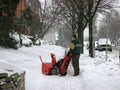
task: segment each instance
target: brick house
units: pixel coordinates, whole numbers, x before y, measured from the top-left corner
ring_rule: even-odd
[[[40,4],[39,0],[20,0],[18,6],[17,4],[16,15],[17,17],[21,16],[23,10],[25,10],[27,6],[30,6],[31,10],[36,14],[39,16],[40,8]]]
[[[20,0],[18,6],[17,4],[16,15],[17,17],[21,16],[23,9],[24,11],[27,6],[26,1],[27,0]]]
[[[17,6],[16,13],[16,17],[20,17],[22,14],[23,9],[24,10],[29,6],[32,11],[32,15],[33,17],[37,17],[39,21],[40,15],[40,4],[39,0],[20,0],[18,5]],[[25,32],[25,34],[30,35],[31,31],[30,33],[30,27],[26,27],[28,28]]]

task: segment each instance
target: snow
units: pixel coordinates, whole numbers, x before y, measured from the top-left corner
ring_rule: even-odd
[[[15,41],[19,42],[20,40],[19,34],[17,32],[13,31],[12,30],[9,34],[9,36],[15,40]]]
[[[84,54],[81,55],[80,60],[80,72],[81,72],[79,76],[72,76],[74,72],[72,67],[71,62],[68,68],[67,75],[65,76],[59,76],[52,75],[54,76],[43,75],[41,71],[41,63],[39,57],[40,56],[41,56],[44,62],[51,62],[51,60],[50,53],[54,53],[56,56],[57,60],[63,57],[64,57],[65,49],[61,47],[53,45],[42,45],[40,46],[34,46],[27,48],[29,47],[23,47],[17,50],[15,50],[7,48],[0,47],[0,72],[5,71],[4,68],[4,65],[8,64],[13,66],[12,69],[21,72],[19,71],[23,70],[26,72],[25,77],[25,90],[120,90],[120,71],[119,52],[114,50],[112,51],[114,52],[109,52],[108,55],[108,61],[105,61],[105,56],[106,56],[105,52],[101,52],[97,51],[95,53],[95,58],[90,58],[88,55],[88,51],[87,51],[85,46],[85,49]],[[7,68],[9,69],[9,65],[8,67],[5,66],[5,68]],[[13,67],[17,67],[18,68],[13,68]]]
[[[33,42],[29,39],[29,36],[25,35],[22,34],[21,37],[23,46],[24,45],[28,45]]]
[[[17,72],[20,73],[22,73],[24,71],[16,67],[9,64],[8,64],[1,62],[0,63],[0,72],[3,73],[8,73],[8,75],[11,75]]]

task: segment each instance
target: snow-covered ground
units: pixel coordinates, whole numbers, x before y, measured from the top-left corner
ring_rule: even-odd
[[[27,48],[29,47],[23,47],[17,50],[2,48],[4,47],[0,47],[0,64],[1,62],[0,67],[1,69],[4,62],[5,63],[10,64],[17,67],[26,72],[25,79],[25,89],[28,90],[120,90],[120,68],[119,55],[118,51],[109,52],[107,61],[105,60],[105,56],[106,56],[105,52],[100,52],[96,51],[95,54],[95,58],[91,58],[88,56],[88,52],[85,47],[85,49],[84,54],[81,55],[80,60],[80,70],[81,72],[79,76],[72,76],[73,74],[73,69],[71,63],[68,68],[68,72],[66,76],[51,76],[43,75],[41,71],[41,63],[39,59],[39,55],[40,56],[42,57],[44,62],[51,62],[50,52],[51,53],[55,53],[57,60],[63,57],[65,52],[64,48],[53,45],[42,45],[40,46],[34,46]],[[1,73],[3,71],[1,70],[0,70]]]

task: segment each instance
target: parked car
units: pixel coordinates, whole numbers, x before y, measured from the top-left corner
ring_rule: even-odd
[[[97,47],[94,49],[100,51],[105,51],[107,48],[107,50],[112,52],[112,45],[110,39],[108,39],[108,42],[106,38],[102,38],[98,40]],[[106,44],[106,42],[107,42],[107,43]]]

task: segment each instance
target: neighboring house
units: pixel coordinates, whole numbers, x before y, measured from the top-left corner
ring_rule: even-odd
[[[21,16],[23,10],[25,10],[27,6],[30,6],[31,10],[36,14],[39,16],[40,10],[40,4],[39,0],[20,0],[18,6],[17,4],[16,15],[17,17]]]
[[[26,9],[27,6],[26,1],[27,0],[20,0],[18,5],[17,6],[16,12],[16,16],[19,17],[22,15],[22,11]]]
[[[22,11],[26,9],[27,7],[31,7],[30,8],[32,11],[32,16],[38,19],[37,20],[41,19],[40,18],[40,4],[39,0],[20,0],[18,5],[17,6],[16,13],[16,17],[20,17],[22,15]],[[30,35],[31,35],[31,30],[32,30],[31,27],[27,27],[27,30],[24,31],[25,34]],[[32,32],[32,33],[33,33],[34,32]]]

